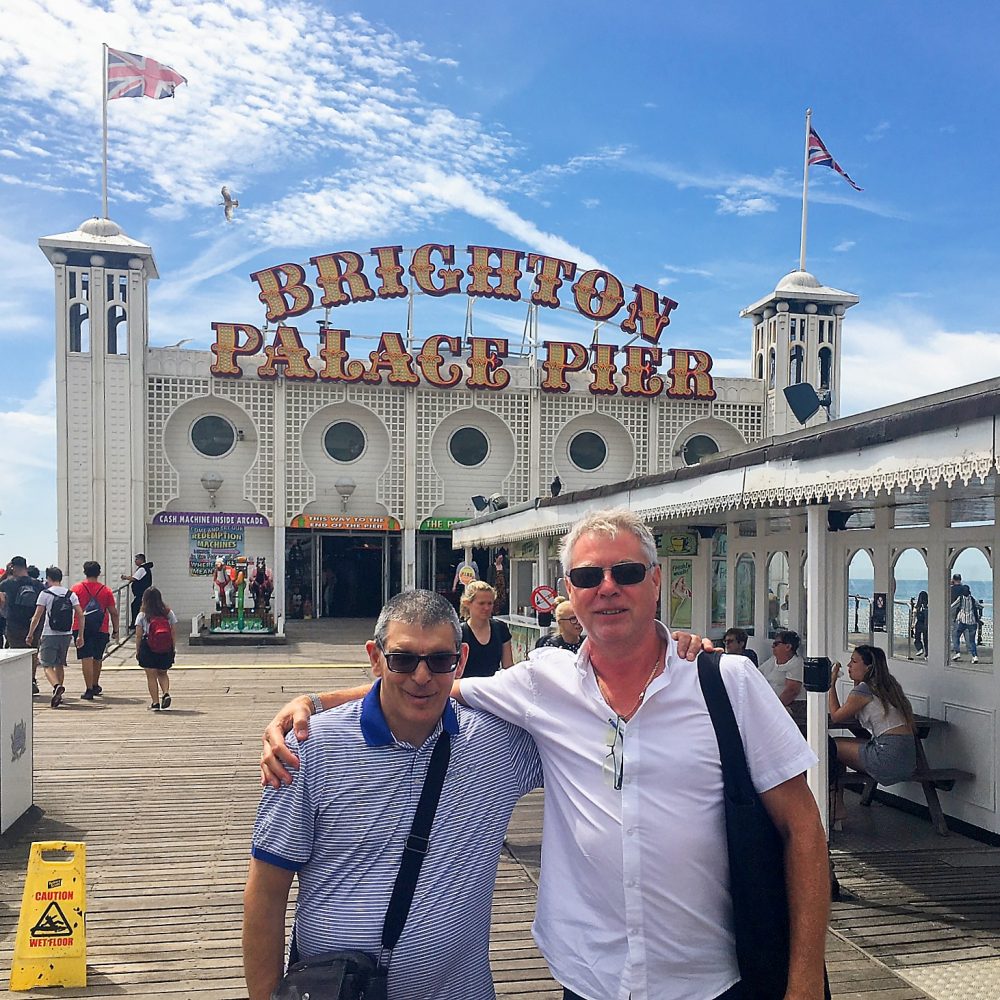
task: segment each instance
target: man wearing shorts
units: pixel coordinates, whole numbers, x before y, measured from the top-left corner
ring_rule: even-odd
[[[82,567],[86,578],[72,588],[78,598],[83,614],[83,624],[80,633],[84,641],[77,644],[77,656],[81,663],[86,689],[81,698],[85,700],[92,700],[103,692],[99,683],[102,660],[110,638],[117,639],[119,634],[119,613],[112,591],[98,580],[103,568],[98,561],[86,561]],[[87,625],[87,607],[93,598],[99,609],[93,613],[103,617],[98,631],[93,624]]]
[[[40,582],[33,580],[28,574],[26,559],[22,556],[16,556],[11,559],[8,574],[0,584],[0,600],[6,618],[5,637],[8,648],[21,649],[30,647],[27,634],[38,592],[42,589]],[[33,681],[38,662],[37,654],[33,654],[32,661],[33,693],[37,693],[37,684]]]
[[[62,585],[63,574],[59,567],[53,566],[46,569],[46,587],[38,596],[36,610],[29,626],[27,635],[28,641],[32,642],[40,623],[42,627],[38,656],[47,677],[53,688],[50,704],[53,709],[61,704],[65,690],[64,686],[66,659],[70,644],[75,642],[78,649],[83,643],[82,612],[78,595]],[[56,600],[68,596],[72,607],[72,616],[69,629],[54,628],[50,613]]]

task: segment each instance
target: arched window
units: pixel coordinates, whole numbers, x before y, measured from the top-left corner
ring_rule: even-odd
[[[874,641],[871,629],[871,609],[874,591],[874,568],[870,553],[863,548],[854,553],[848,565],[846,615],[846,644],[850,646]]]
[[[768,618],[767,633],[770,638],[777,630],[787,628],[789,619],[788,611],[789,593],[789,572],[787,556],[784,552],[774,552],[768,562],[767,578],[768,590]]]
[[[949,662],[952,666],[992,671],[994,643],[993,574],[990,560],[981,548],[967,547],[958,553],[952,564],[952,579],[949,592],[951,608],[946,618],[949,624]],[[966,596],[971,597],[974,608],[963,607],[961,599]],[[970,609],[977,621],[968,623]],[[956,591],[956,586],[968,589],[968,593]],[[953,578],[956,574],[962,578],[959,582]],[[960,632],[959,625],[964,625]]]
[[[908,548],[899,553],[893,566],[893,589],[891,605],[892,610],[887,625],[890,654],[899,658],[918,659],[927,658],[928,584],[928,574],[926,560],[922,551],[915,548]]]
[[[768,385],[769,389],[774,389],[775,385],[775,372],[776,358],[774,348],[772,347],[769,352]]]
[[[819,352],[819,388],[828,390],[832,388],[832,376],[833,354],[832,350],[827,347],[822,347]]]
[[[743,554],[738,559],[735,566],[735,625],[752,632],[755,625],[755,564],[753,556],[749,554]]]
[[[762,352],[757,354],[756,365],[756,378],[763,381],[764,373],[764,357]]]
[[[804,379],[804,349],[801,345],[797,345],[791,348],[789,360],[789,384],[794,385],[801,383]]]

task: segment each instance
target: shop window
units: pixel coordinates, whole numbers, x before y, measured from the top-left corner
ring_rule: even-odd
[[[755,564],[753,556],[749,554],[744,554],[739,557],[735,565],[735,626],[753,632],[755,624]]]
[[[927,564],[923,552],[915,548],[908,548],[899,553],[894,564],[891,620],[887,621],[890,654],[897,657],[911,659],[927,657],[927,627],[929,600]]]
[[[696,465],[703,459],[720,451],[718,444],[710,437],[706,435],[695,435],[683,446],[682,453],[685,464],[689,466]]]
[[[228,454],[234,446],[236,441],[236,428],[226,419],[217,415],[208,415],[198,418],[191,427],[191,443],[195,450],[203,456],[217,458]]]
[[[325,451],[330,458],[337,462],[348,463],[354,462],[364,454],[366,447],[366,437],[361,427],[351,421],[338,421],[329,427],[325,433],[323,441]]]
[[[772,638],[777,630],[787,628],[789,619],[789,571],[787,555],[783,552],[774,552],[768,562],[767,576],[768,592],[768,636]]]
[[[873,634],[871,628],[871,612],[874,590],[874,568],[870,553],[863,548],[853,554],[848,565],[846,617],[846,644],[850,646],[873,643]]]
[[[600,468],[604,463],[607,457],[607,445],[603,438],[597,433],[590,431],[582,431],[574,436],[570,442],[568,451],[571,462],[582,471],[590,472]]]
[[[448,444],[449,453],[455,462],[466,467],[475,467],[483,463],[489,454],[489,442],[485,434],[477,428],[471,427],[463,427],[453,433]]]

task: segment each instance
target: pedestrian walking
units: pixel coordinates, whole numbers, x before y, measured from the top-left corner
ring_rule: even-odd
[[[98,580],[103,570],[99,562],[91,560],[83,564],[84,579],[73,587],[83,610],[82,643],[77,643],[77,656],[80,661],[86,687],[81,699],[90,700],[101,695],[103,690],[99,682],[102,663],[110,639],[117,639],[119,634],[119,613],[112,590]]]
[[[136,659],[145,672],[151,701],[150,711],[168,710],[171,704],[169,670],[174,663],[176,642],[174,628],[178,620],[174,612],[164,604],[160,590],[155,587],[148,587],[143,594],[140,609],[136,617],[134,630],[136,646]]]
[[[41,634],[38,646],[38,658],[52,689],[50,704],[53,709],[61,704],[65,690],[65,668],[69,647],[73,642],[78,647],[83,643],[82,610],[77,594],[62,585],[63,573],[59,567],[51,566],[46,569],[46,587],[38,595],[36,608],[27,633],[28,642],[32,644],[41,624]]]
[[[0,585],[0,603],[6,618],[6,644],[8,648],[22,649],[31,647],[27,637],[29,625],[32,619],[39,594],[43,588],[41,582],[29,576],[26,559],[22,556],[16,556],[11,559],[8,569],[8,573]],[[36,651],[32,657],[32,685],[33,693],[38,693],[38,686],[35,678],[38,662],[38,656]]]

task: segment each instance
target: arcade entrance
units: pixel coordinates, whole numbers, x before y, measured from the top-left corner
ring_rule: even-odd
[[[401,535],[389,532],[364,532],[289,530],[286,536],[286,612],[289,619],[333,618],[375,618],[388,598],[401,590]]]

